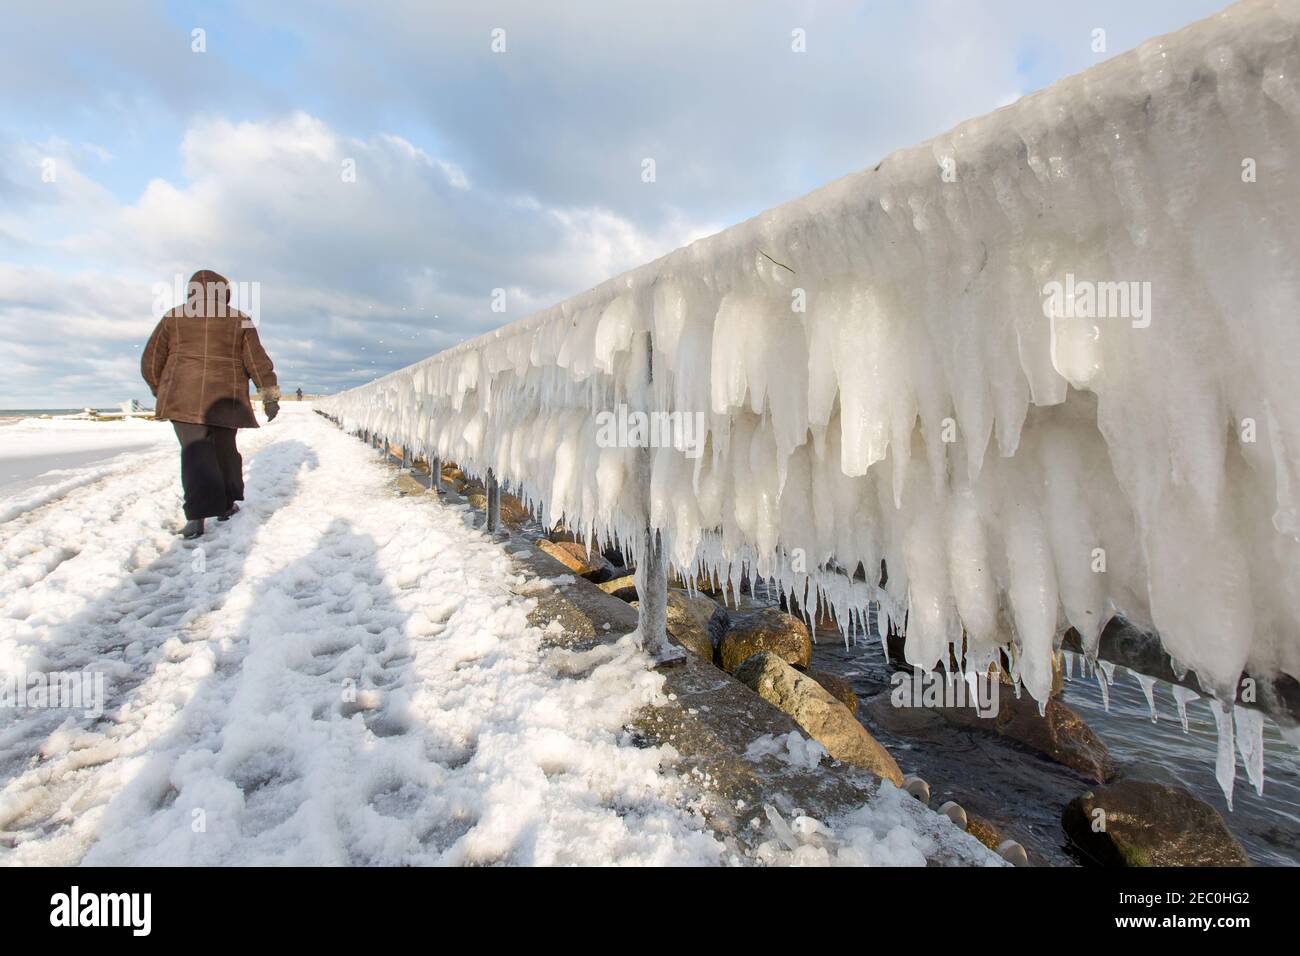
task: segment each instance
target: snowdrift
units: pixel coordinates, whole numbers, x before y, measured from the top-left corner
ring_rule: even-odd
[[[1007,646],[1023,684],[1041,702],[1050,693],[1054,649],[1069,626],[1091,647],[1114,612],[1155,628],[1173,660],[1226,702],[1242,676],[1300,675],[1300,400],[1300,273],[1300,3],[1253,0],[1099,66],[522,320],[318,404],[344,424],[501,478],[554,519],[639,549],[647,527],[659,530],[674,566],[688,575],[773,575],[810,610],[828,601],[845,627],[859,626],[871,600],[907,629],[906,658],[932,668],[951,650],[973,667]],[[636,431],[610,442],[605,416],[625,412],[677,413],[702,424],[702,446],[639,448]]]

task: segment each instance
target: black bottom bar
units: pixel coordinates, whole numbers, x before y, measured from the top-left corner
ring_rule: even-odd
[[[1031,928],[1052,930],[1076,944],[1107,935],[1192,935],[1230,945],[1242,932],[1290,930],[1295,873],[1287,870],[859,870],[566,870],[541,873],[524,868],[426,871],[407,869],[224,870],[208,869],[0,869],[0,895],[11,939],[77,933],[133,942],[147,925],[149,939],[213,945],[287,936],[297,944],[395,941],[411,932],[452,945],[472,924],[499,943],[494,927],[505,923],[527,933],[568,924],[567,937],[625,917],[631,927],[660,917],[692,933],[735,933],[737,916],[751,911],[756,892],[799,901],[783,918],[795,934],[819,908],[853,897],[852,918],[838,930],[861,933],[878,945],[881,937],[918,940],[923,930],[952,933],[964,922],[971,942],[1022,938]],[[681,926],[682,906],[695,888],[710,902]],[[116,917],[119,926],[70,925],[75,885],[78,923]],[[489,910],[499,908],[508,919],[480,922]],[[145,896],[104,899],[98,894],[149,894]],[[821,920],[838,922],[829,912]]]

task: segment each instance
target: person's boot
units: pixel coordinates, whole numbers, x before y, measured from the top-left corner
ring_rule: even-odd
[[[240,511],[238,503],[232,503],[229,509],[217,519],[221,522],[226,522],[234,514]]]
[[[204,518],[189,520],[182,530],[181,534],[184,539],[191,539],[196,538],[204,533]]]

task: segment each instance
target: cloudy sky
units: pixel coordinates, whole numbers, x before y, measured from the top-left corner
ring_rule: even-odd
[[[138,374],[139,352],[156,319],[157,286],[206,267],[259,287],[261,331],[286,389],[331,390],[362,382],[531,311],[829,181],[1222,7],[1220,0],[1076,0],[817,0],[525,0],[503,3],[438,0],[154,2],[46,0],[6,9],[0,53],[0,409],[104,405],[149,395]],[[507,289],[505,315],[491,309],[496,288]],[[1095,29],[1105,29],[1106,52],[1092,50]],[[642,181],[646,158],[655,160],[655,182]],[[792,50],[795,30],[803,31],[805,52]]]

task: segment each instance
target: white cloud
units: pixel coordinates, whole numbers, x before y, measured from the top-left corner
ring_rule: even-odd
[[[496,0],[490,5],[436,0],[289,0],[272,4],[243,0],[202,9],[209,52],[190,53],[191,8],[182,3],[105,4],[98,0],[16,5],[0,34],[0,84],[9,92],[0,144],[0,315],[0,345],[8,361],[0,405],[109,402],[140,392],[129,367],[151,285],[205,265],[263,285],[264,330],[280,361],[313,389],[361,380],[501,323],[487,307],[491,288],[511,288],[511,319],[930,136],[1100,58],[1088,49],[1093,26],[1106,24],[1111,54],[1212,11],[1221,0],[1097,0],[1087,5],[1000,0],[996,3],[769,0],[709,4],[686,0],[641,4]],[[509,53],[491,54],[488,31],[500,25],[509,33]],[[657,160],[657,182],[641,183],[639,164],[647,155]],[[805,29],[807,53],[792,52],[790,30]],[[41,182],[41,162],[56,159],[57,182]],[[355,160],[356,183],[339,178],[344,159]]]
[[[134,202],[119,203],[88,174],[72,165],[62,188],[4,213],[0,226],[42,266],[0,268],[0,344],[13,359],[0,405],[51,405],[117,401],[144,392],[132,365],[150,329],[153,287],[205,266],[239,281],[260,283],[262,334],[278,364],[310,388],[331,387],[374,373],[382,362],[409,362],[502,321],[489,307],[492,288],[509,287],[513,319],[668,251],[704,231],[680,216],[650,232],[608,210],[551,208],[534,197],[504,196],[473,188],[456,163],[423,152],[401,136],[350,137],[316,117],[299,112],[255,123],[208,115],[192,122],[179,144],[185,181],[152,180]],[[41,150],[19,142],[9,152],[30,162]],[[342,175],[345,160],[355,164],[355,182]]]

